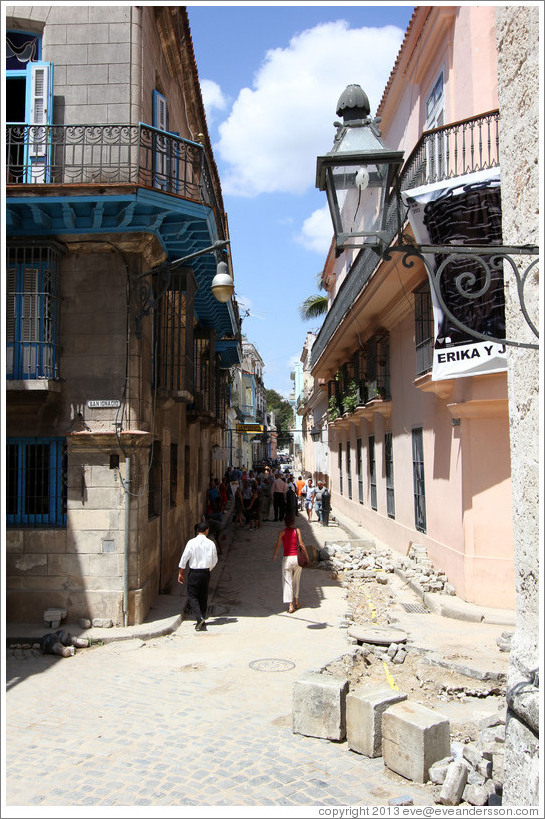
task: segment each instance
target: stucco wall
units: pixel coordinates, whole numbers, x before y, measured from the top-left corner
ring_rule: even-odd
[[[537,805],[539,801],[539,686],[537,678],[542,640],[542,625],[539,615],[539,552],[542,541],[540,534],[539,459],[543,448],[539,445],[539,357],[536,351],[511,349],[509,357],[508,381],[510,417],[517,603],[516,608],[516,629],[511,649],[507,688],[508,716],[506,734],[504,805]],[[539,38],[543,31],[543,7],[497,7],[498,82],[502,125],[501,136],[503,237],[507,244],[537,243],[539,238],[539,187],[542,176],[539,165]],[[519,340],[534,340],[525,324],[512,279],[506,290],[507,336]],[[526,303],[532,316],[538,320],[539,276],[536,268],[529,278],[526,290]]]

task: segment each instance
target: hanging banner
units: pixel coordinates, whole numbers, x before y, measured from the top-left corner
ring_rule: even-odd
[[[494,246],[502,243],[501,225],[500,172],[497,168],[403,191],[402,197],[409,210],[409,219],[417,243],[421,245],[449,245],[455,254],[457,245],[491,245],[491,254],[480,259],[475,255],[457,255],[453,258],[438,254],[424,254],[428,268],[434,319],[434,343],[432,380],[441,380],[487,373],[503,372],[507,369],[506,346],[494,341],[479,340],[455,324],[440,304],[431,277],[443,267],[440,278],[441,294],[446,307],[455,318],[469,328],[483,334],[500,339],[505,336],[503,266],[490,265],[494,250]],[[486,264],[490,266],[490,286],[485,288]],[[458,281],[463,290],[472,294],[471,299],[459,292]]]

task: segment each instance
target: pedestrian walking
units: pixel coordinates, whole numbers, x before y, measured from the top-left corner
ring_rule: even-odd
[[[200,631],[206,631],[206,618],[208,599],[208,591],[211,571],[216,565],[218,561],[217,551],[215,543],[207,537],[210,525],[206,522],[200,522],[197,527],[198,535],[187,542],[181,557],[179,565],[178,580],[180,584],[184,584],[184,568],[189,567],[187,591],[188,600],[196,619],[195,630]]]
[[[287,484],[278,472],[277,475],[272,487],[273,495],[274,519],[276,521],[285,519],[285,500],[287,489]]]
[[[300,607],[299,598],[300,581],[302,569],[297,560],[297,547],[299,543],[308,560],[308,553],[302,540],[300,530],[294,527],[294,516],[285,516],[285,528],[279,532],[273,556],[274,562],[281,544],[283,545],[282,576],[283,602],[288,604],[288,613],[292,613]]]
[[[308,520],[310,523],[312,519],[312,511],[314,504],[315,492],[316,490],[314,486],[311,478],[309,478],[303,490],[305,500],[304,501],[304,505],[307,512]]]
[[[303,509],[304,496],[302,495],[302,491],[305,486],[305,481],[301,475],[299,475],[296,484],[297,491],[298,505],[299,510]]]
[[[314,501],[314,506],[317,516],[318,522],[322,523],[323,496],[324,492],[327,491],[322,481],[319,480],[317,483],[317,487],[315,492]]]
[[[329,518],[331,507],[331,495],[327,487],[325,487],[322,496],[322,526],[328,526],[329,522]]]

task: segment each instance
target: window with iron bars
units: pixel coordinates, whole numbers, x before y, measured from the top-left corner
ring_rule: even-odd
[[[211,413],[215,408],[215,334],[213,329],[197,328],[194,332],[194,381],[195,407],[198,411]]]
[[[377,504],[377,495],[376,472],[375,443],[375,436],[373,435],[368,438],[369,452],[369,478],[370,494],[371,508],[376,511],[378,507]]]
[[[58,374],[59,275],[60,248],[54,245],[31,246],[9,245],[7,252],[6,344],[6,376],[8,380],[57,379]]]
[[[415,339],[416,361],[416,376],[422,375],[427,372],[432,368],[433,360],[434,336],[434,326],[431,294],[429,284],[426,282],[414,291],[415,305]]]
[[[67,479],[67,457],[66,442],[65,438],[7,438],[6,467],[6,501],[7,525],[13,527],[66,527]]]
[[[162,480],[162,471],[161,440],[154,440],[151,446],[149,457],[148,492],[148,518],[157,517],[161,512]]]
[[[387,514],[389,518],[395,518],[394,474],[393,447],[393,437],[391,432],[386,432],[384,441],[385,449],[385,465],[386,487],[386,492]]]
[[[412,429],[412,449],[413,471],[414,503],[415,528],[422,533],[426,533],[426,507],[425,490],[424,467],[423,432],[422,427]]]
[[[164,293],[157,310],[156,335],[156,379],[158,387],[172,393],[185,392],[193,393],[193,358],[194,354],[193,325],[195,279],[191,271],[183,270],[172,272],[169,289]]]
[[[358,489],[358,499],[360,504],[364,503],[363,475],[363,468],[362,445],[362,439],[358,437],[357,442],[357,467]]]

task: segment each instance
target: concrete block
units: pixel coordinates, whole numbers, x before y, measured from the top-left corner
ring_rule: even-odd
[[[384,762],[389,769],[413,781],[424,783],[428,781],[430,765],[450,754],[450,725],[448,719],[418,703],[406,701],[393,705],[384,712],[382,723],[383,742],[382,747]]]
[[[294,682],[292,692],[292,729],[294,733],[333,740],[343,740],[346,735],[346,698],[349,688],[348,680],[322,674],[309,672]]]
[[[48,608],[44,613],[43,617],[44,625],[51,628],[56,629],[60,626],[61,621],[65,618],[67,614],[67,610],[63,608]]]
[[[429,767],[429,780],[435,784],[444,784],[445,779],[448,768],[454,760],[454,756],[449,756],[440,760],[439,760]]]
[[[382,752],[382,717],[387,708],[395,704],[406,700],[408,696],[383,686],[374,686],[349,693],[346,698],[346,735],[348,747],[352,750],[370,757],[380,757]]]
[[[488,804],[489,791],[482,785],[468,784],[464,789],[462,797],[465,802],[475,806],[483,806]]]
[[[438,800],[440,804],[452,806],[460,803],[467,783],[468,771],[468,763],[463,760],[456,760],[449,766]]]

